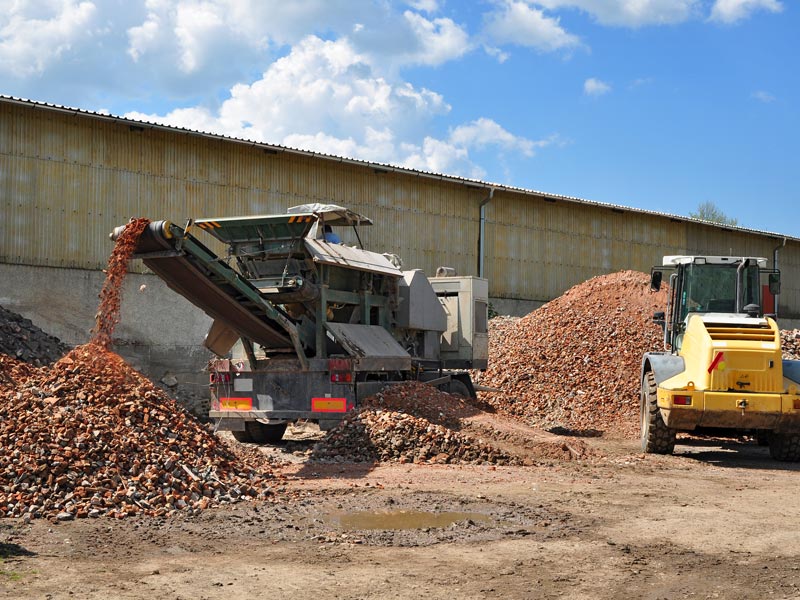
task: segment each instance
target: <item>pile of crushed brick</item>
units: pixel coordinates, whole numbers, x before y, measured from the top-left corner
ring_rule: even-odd
[[[586,434],[606,433],[630,437],[638,435],[638,403],[640,366],[643,352],[663,349],[662,330],[652,320],[654,311],[663,311],[666,303],[666,290],[651,292],[647,273],[623,271],[593,278],[568,290],[565,294],[516,321],[501,320],[502,335],[493,332],[496,319],[490,321],[489,367],[477,383],[502,391],[480,393],[481,397],[499,412],[512,416],[534,426]]]
[[[782,354],[784,359],[791,360],[800,360],[800,329],[795,329],[793,330],[783,330],[780,332],[781,336]]]
[[[62,520],[106,515],[120,517],[137,514],[164,515],[177,510],[200,510],[214,504],[271,496],[276,481],[274,473],[263,464],[249,465],[246,457],[236,456],[229,447],[168,396],[113,353],[94,343],[78,347],[50,368],[36,368],[0,355],[0,445],[4,450],[0,455],[0,516],[54,517]]]
[[[324,461],[339,461],[462,464],[521,464],[521,459],[499,449],[491,444],[459,431],[463,419],[477,411],[474,407],[460,398],[419,382],[408,382],[389,387],[367,399],[358,411],[344,420],[313,448],[312,458]]]
[[[34,365],[42,365],[51,364],[63,356],[68,352],[69,347],[57,338],[44,332],[31,321],[14,312],[0,306],[0,353]]]
[[[119,315],[120,291],[128,260],[147,221],[133,219],[117,242],[110,260],[92,342],[74,349],[50,367],[35,367],[0,353],[0,490],[0,516],[49,517],[61,520],[108,515],[120,518],[133,514],[164,515],[180,510],[199,511],[211,505],[248,499],[271,497],[277,477],[261,455],[231,449],[159,388],[108,349]]]

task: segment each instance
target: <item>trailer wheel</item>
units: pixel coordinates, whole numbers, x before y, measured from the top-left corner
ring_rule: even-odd
[[[287,428],[288,423],[270,424],[266,424],[255,421],[246,423],[246,427],[249,429],[252,441],[258,444],[276,444],[280,443]]]
[[[673,454],[676,436],[676,431],[666,426],[657,405],[657,386],[653,372],[648,370],[643,377],[641,386],[640,401],[641,431],[641,445],[643,453],[666,454]]]
[[[770,432],[768,439],[770,455],[773,459],[780,461],[795,462],[800,461],[800,434],[795,434]]]
[[[466,399],[469,399],[471,396],[467,387],[466,384],[459,380],[454,379],[450,381],[449,389],[449,393]]]
[[[231,432],[233,436],[238,442],[245,443],[252,443],[254,440],[249,432],[245,427],[245,430],[239,431],[233,431]]]
[[[244,431],[233,431],[232,434],[237,441],[244,443],[271,444],[276,444],[281,441],[287,427],[287,423],[275,424],[265,424],[255,421],[246,421]]]

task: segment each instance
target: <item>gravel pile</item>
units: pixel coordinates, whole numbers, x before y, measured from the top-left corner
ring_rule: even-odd
[[[29,320],[14,312],[0,306],[0,354],[11,356],[21,361],[35,365],[42,365],[51,364],[63,356],[68,352],[69,347],[57,338],[44,332]]]
[[[312,458],[325,461],[346,461],[418,463],[430,463],[521,464],[519,459],[479,439],[458,431],[462,419],[477,410],[461,399],[422,383],[409,382],[389,387],[368,399],[356,413],[344,420],[313,448]]]
[[[515,322],[500,320],[501,333],[494,331],[496,318],[490,321],[489,367],[478,383],[502,391],[481,393],[481,397],[499,412],[510,415],[534,426],[587,434],[607,433],[629,437],[638,436],[638,410],[639,377],[642,353],[662,349],[662,330],[652,322],[653,313],[665,309],[666,289],[656,293],[649,290],[649,275],[640,272],[622,271],[588,280]]]

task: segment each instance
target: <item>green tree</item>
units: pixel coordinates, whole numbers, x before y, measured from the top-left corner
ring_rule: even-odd
[[[725,225],[730,225],[734,226],[738,225],[737,219],[726,216],[713,202],[707,201],[701,203],[695,212],[690,212],[689,216],[693,218]]]

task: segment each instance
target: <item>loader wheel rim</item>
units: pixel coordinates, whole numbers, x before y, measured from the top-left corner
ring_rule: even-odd
[[[645,393],[644,386],[640,392],[640,437],[643,444],[647,437],[648,416],[648,412],[647,399]]]

